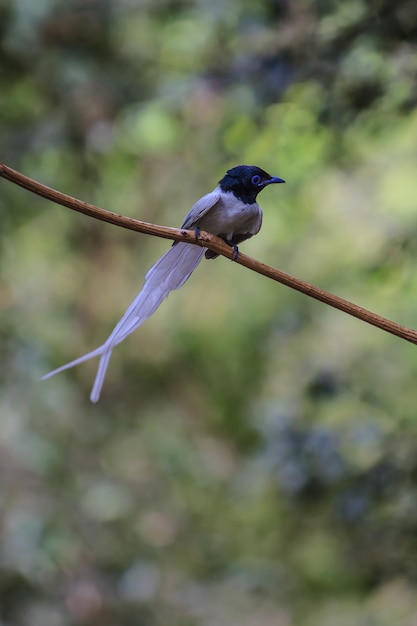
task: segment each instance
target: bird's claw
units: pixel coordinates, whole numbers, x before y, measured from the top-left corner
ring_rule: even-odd
[[[195,238],[197,241],[200,237],[200,232],[201,232],[199,227],[196,227],[194,232],[195,236]]]
[[[237,245],[233,245],[233,254],[231,259],[232,261],[236,261],[236,258],[237,260],[239,254],[239,250]]]

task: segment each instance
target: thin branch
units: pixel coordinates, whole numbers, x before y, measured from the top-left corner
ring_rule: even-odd
[[[123,216],[100,208],[57,191],[27,177],[0,162],[0,176],[24,188],[29,191],[54,202],[94,218],[131,230],[159,237],[206,247],[227,258],[232,259],[233,249],[217,237],[202,230],[197,240],[193,231],[160,226]],[[282,271],[267,265],[239,252],[236,263],[274,280],[361,320],[412,343],[417,344],[417,331],[399,324],[319,288]]]

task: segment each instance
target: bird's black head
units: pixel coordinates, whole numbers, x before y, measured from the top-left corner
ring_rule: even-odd
[[[272,176],[260,168],[255,166],[239,165],[227,171],[226,175],[219,181],[220,189],[225,192],[232,192],[240,200],[247,204],[251,204],[255,202],[258,194],[265,186],[275,183],[285,183],[283,179]]]

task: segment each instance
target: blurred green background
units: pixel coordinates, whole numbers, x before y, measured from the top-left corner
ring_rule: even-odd
[[[100,345],[140,288],[147,269],[170,244],[95,221],[36,197],[0,179],[0,534],[0,626],[235,626],[411,626],[417,624],[417,348],[224,260],[203,262],[183,289],[172,294],[150,321],[115,350],[99,405],[88,402],[97,362],[92,361],[40,384],[40,375]],[[0,158],[7,164],[48,185],[111,210],[161,224],[177,226],[194,201],[214,187],[227,168],[242,163],[256,164],[286,179],[287,185],[269,188],[260,197],[265,223],[259,236],[242,245],[242,251],[406,325],[417,326],[417,4],[412,0],[269,0],[233,2],[229,0],[1,0],[0,5]]]

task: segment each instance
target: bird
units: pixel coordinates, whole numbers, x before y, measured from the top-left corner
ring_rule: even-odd
[[[194,230],[197,239],[201,230],[218,236],[234,249],[233,260],[238,256],[238,244],[257,234],[261,228],[263,215],[256,200],[259,193],[268,185],[286,182],[281,178],[272,176],[258,166],[238,165],[228,170],[214,190],[200,198],[192,207],[184,219],[180,228]],[[94,350],[44,375],[40,380],[45,380],[63,371],[95,357],[100,357],[97,373],[89,399],[94,403],[99,400],[107,369],[113,349],[140,326],[153,314],[170,292],[183,286],[203,258],[214,259],[220,255],[206,248],[183,242],[174,242],[169,249],[146,273],[144,285],[104,343]]]

